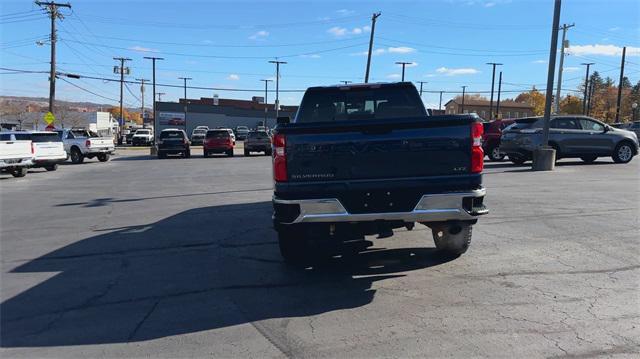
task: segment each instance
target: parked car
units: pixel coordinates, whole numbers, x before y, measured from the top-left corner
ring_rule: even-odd
[[[26,139],[20,139],[16,138],[16,132],[2,132],[0,135],[0,170],[8,172],[15,177],[24,177],[28,172],[29,167],[33,164],[34,149],[31,141]]]
[[[246,126],[236,126],[235,131],[234,130],[235,134],[237,140],[245,140],[249,131],[249,128]]]
[[[125,138],[125,144],[132,144],[132,139],[135,134],[136,131],[134,130],[124,130],[127,131],[124,136]]]
[[[131,142],[132,146],[145,145],[149,145],[153,144],[154,136],[153,131],[150,129],[137,129],[132,137]]]
[[[204,128],[195,128],[192,132],[191,139],[191,143],[194,145],[202,145],[203,143],[208,129]]]
[[[483,123],[483,149],[485,154],[493,161],[502,161],[506,155],[499,150],[500,141],[503,129],[512,124],[516,120],[510,119],[498,120]]]
[[[249,131],[244,143],[244,156],[250,156],[251,152],[264,152],[265,155],[270,156],[272,152],[271,142],[271,138],[267,132],[263,131]]]
[[[97,157],[100,162],[105,162],[109,160],[110,156],[115,150],[114,142],[112,137],[100,137],[95,133],[83,128],[73,128],[69,129],[58,130],[57,132],[63,142],[65,150],[71,159],[72,163],[77,164],[82,163],[85,158],[92,158]]]
[[[157,156],[161,159],[167,158],[168,155],[173,154],[181,154],[185,158],[190,158],[190,142],[185,131],[181,129],[165,129],[160,132],[159,138],[156,142],[157,148]]]
[[[397,228],[412,229],[416,222],[430,227],[436,247],[449,256],[460,256],[470,245],[472,228],[479,216],[488,213],[483,201],[486,191],[482,185],[484,154],[481,146],[483,127],[478,118],[471,115],[428,116],[415,86],[407,82],[384,84],[366,84],[309,88],[304,95],[298,111],[292,123],[279,119],[273,136],[274,212],[274,228],[277,232],[281,254],[288,263],[307,264],[312,254],[319,253],[333,255],[344,241],[364,240],[364,236],[377,234],[379,238],[390,237]]]
[[[635,122],[631,122],[626,129],[635,133],[638,138],[640,138],[640,121],[633,121]]]
[[[48,171],[53,171],[57,170],[58,164],[67,160],[67,154],[64,148],[64,144],[56,132],[46,131],[34,131],[30,132],[15,133],[16,139],[31,141],[34,153],[33,163],[32,167],[39,168],[44,168]]]
[[[628,163],[638,152],[638,138],[634,132],[614,128],[595,119],[585,116],[570,115],[572,116],[555,116],[550,120],[549,145],[556,150],[556,159],[565,158],[580,158],[585,162],[590,163],[603,156],[611,156],[616,163]],[[542,144],[542,135],[543,121],[542,117],[533,117],[515,120],[516,122],[504,130],[501,139],[500,151],[506,153],[514,164],[520,165],[532,158],[532,152]]]
[[[225,129],[212,129],[207,131],[203,146],[203,153],[204,157],[209,157],[210,154],[215,153],[224,153],[230,156],[234,156],[234,148],[235,144],[229,132]]]
[[[219,127],[218,129],[222,129],[227,131],[229,133],[234,145],[235,145],[236,139],[236,137],[232,129],[228,128]]]

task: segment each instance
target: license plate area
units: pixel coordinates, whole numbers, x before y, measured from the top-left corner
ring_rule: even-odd
[[[357,214],[362,213],[408,212],[412,211],[415,207],[423,194],[415,190],[373,190],[369,191],[357,191],[345,194],[341,201],[349,213]]]

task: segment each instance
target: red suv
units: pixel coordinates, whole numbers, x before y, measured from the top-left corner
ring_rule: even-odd
[[[208,157],[212,153],[224,153],[230,156],[234,156],[234,143],[229,132],[225,129],[212,129],[207,131],[205,138],[203,142],[203,151],[204,157]]]
[[[505,155],[499,151],[500,141],[503,129],[515,122],[515,119],[508,119],[504,120],[497,120],[490,122],[486,122],[483,124],[484,128],[483,137],[483,147],[484,153],[488,156],[490,160],[495,161],[500,161],[504,159]]]

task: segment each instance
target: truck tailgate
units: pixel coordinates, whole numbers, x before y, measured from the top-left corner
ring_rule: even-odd
[[[276,130],[286,136],[287,165],[290,182],[376,179],[381,178],[402,178],[468,174],[470,170],[471,156],[471,120],[467,117],[449,116],[401,120],[383,123],[369,122],[343,124],[329,123],[295,124],[288,129],[286,125]]]
[[[25,158],[32,157],[31,146],[31,141],[26,141],[19,140],[15,141],[0,141],[0,159],[10,159]]]

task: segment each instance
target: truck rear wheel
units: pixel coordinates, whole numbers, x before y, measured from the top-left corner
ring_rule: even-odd
[[[432,229],[433,238],[437,249],[441,251],[447,255],[456,257],[466,252],[469,248],[472,236],[472,225],[466,224],[456,224],[448,226]]]
[[[98,154],[97,157],[100,162],[105,162],[109,160],[110,159],[110,155],[107,153],[103,154]]]
[[[12,170],[11,173],[13,177],[25,177],[28,172],[28,168],[26,167],[20,167]]]
[[[48,171],[56,171],[58,167],[58,164],[53,164],[45,166],[45,169]]]
[[[308,244],[303,231],[295,228],[278,228],[278,237],[280,253],[286,263],[297,266],[303,265],[308,263],[311,257]]]

